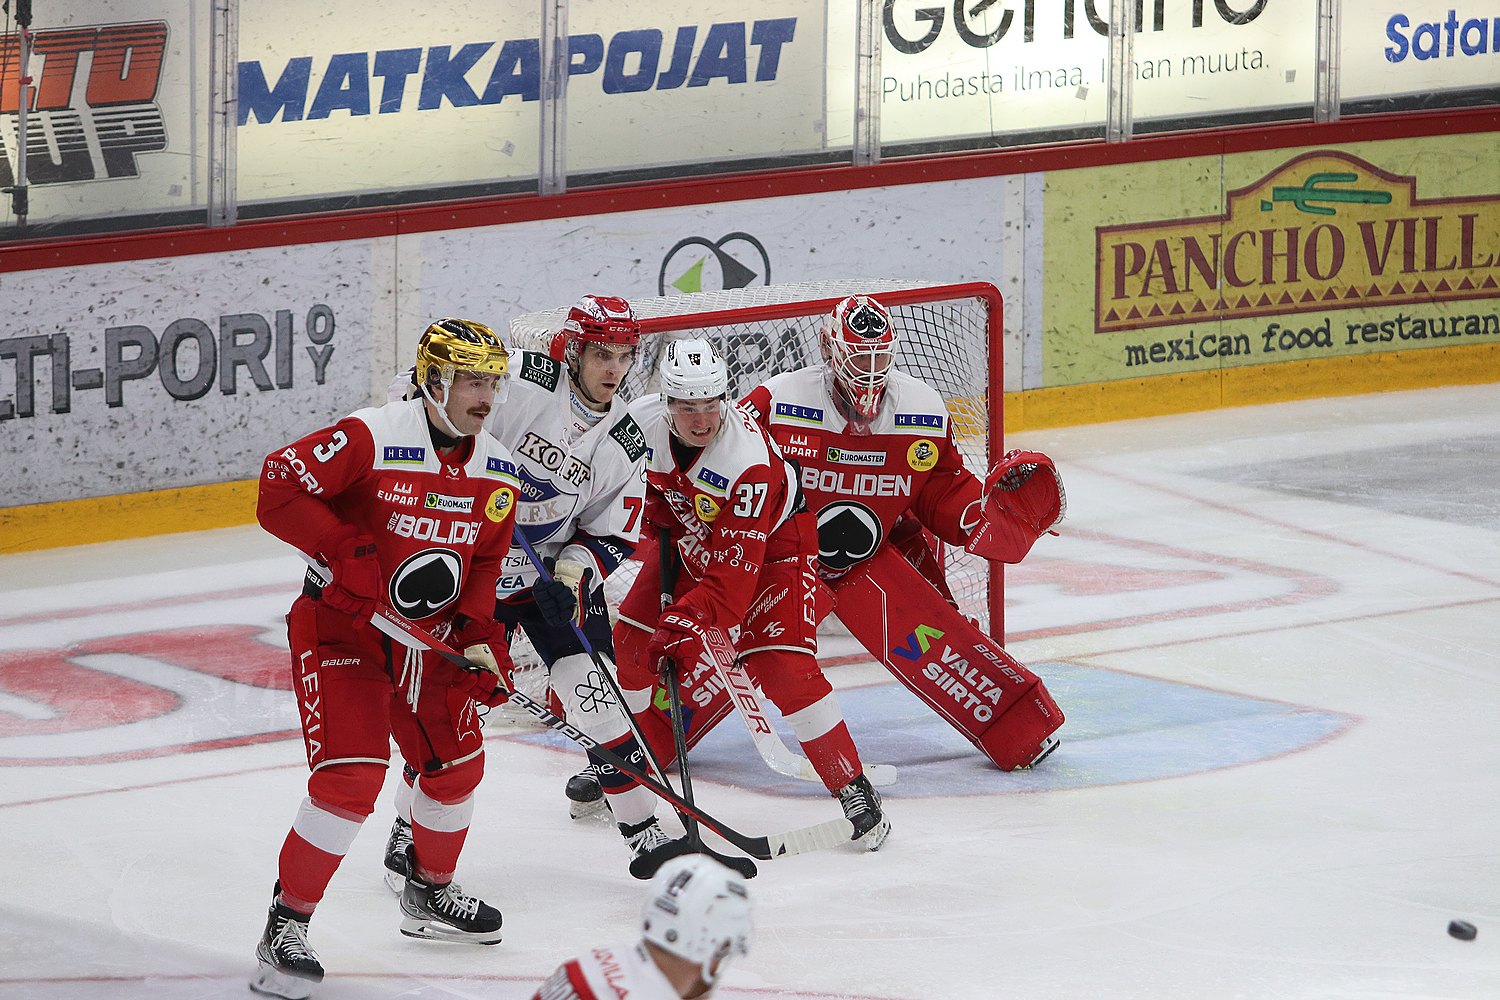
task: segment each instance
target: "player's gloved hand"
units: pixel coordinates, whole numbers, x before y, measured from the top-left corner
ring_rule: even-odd
[[[452,637],[472,666],[461,673],[454,685],[466,692],[476,701],[492,707],[508,700],[514,668],[502,626],[493,621],[476,621],[459,616]]]
[[[549,625],[564,627],[572,623],[581,625],[583,614],[587,604],[592,569],[570,560],[564,560],[554,563],[550,560],[545,560],[544,565],[552,575],[552,579],[545,582],[539,579],[532,589],[533,598],[541,615]]]
[[[1061,480],[1050,458],[1038,452],[1012,451],[1003,456],[986,477],[977,521],[964,547],[972,553],[1010,563],[1021,561],[1038,537],[1053,528],[1066,514],[1066,496]]]
[[[382,576],[374,540],[351,526],[345,527],[326,541],[319,550],[319,557],[332,572],[333,580],[322,588],[321,599],[328,606],[351,615],[359,622],[368,622],[373,615],[383,589]]]
[[[703,656],[706,615],[692,605],[679,601],[665,609],[647,646],[648,661],[654,665],[660,664],[663,658],[669,657],[682,668],[689,668]]]

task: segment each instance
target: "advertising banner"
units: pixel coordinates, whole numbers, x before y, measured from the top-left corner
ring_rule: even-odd
[[[1370,0],[1364,3],[1343,3],[1341,25],[1340,97],[1346,102],[1383,97],[1400,98],[1451,90],[1500,87],[1500,10],[1492,3],[1463,3],[1452,0]]]
[[[48,222],[207,206],[207,41],[210,29],[206,6],[186,0],[64,0],[35,5],[32,52],[28,68],[33,95],[26,130],[29,219]],[[0,229],[17,223],[8,189],[18,180],[20,35],[0,34],[0,190]]]
[[[1495,134],[1445,137],[1440,146],[1429,141],[1401,140],[1055,172],[1047,175],[1045,252],[1048,265],[1044,323],[1046,384],[1054,386],[1323,357],[1500,341],[1500,164],[1494,157]]]
[[[389,328],[391,269],[389,250],[374,240],[23,272],[0,276],[0,295],[7,309],[0,331],[0,461],[9,473],[0,484],[0,507],[252,479],[268,451],[368,404],[373,397],[372,370],[380,372],[382,387],[394,368]]]
[[[377,1],[298,10],[296,30],[288,30],[288,10],[276,4],[247,4],[242,10],[239,75],[239,197],[248,203],[337,193],[497,182],[535,177],[538,171],[541,85],[540,5],[479,5],[452,0],[428,4],[415,19],[410,3]],[[822,117],[823,3],[810,0],[766,0],[752,7],[716,0],[706,3],[574,3],[569,6],[567,167],[572,172],[714,160],[819,148]]]

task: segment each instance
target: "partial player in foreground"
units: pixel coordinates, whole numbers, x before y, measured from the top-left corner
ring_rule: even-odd
[[[400,902],[403,935],[490,944],[500,941],[502,914],[453,882],[483,769],[484,751],[474,699],[498,704],[496,678],[510,667],[504,633],[493,617],[495,585],[510,541],[519,486],[510,453],[481,428],[503,394],[509,370],[507,351],[490,328],[469,321],[445,318],[426,329],[416,351],[419,398],[362,410],[267,456],[260,483],[257,517],[265,529],[303,552],[314,565],[287,618],[293,692],[297,697],[310,775],[305,796],[283,844],[252,990],[295,1000],[306,997],[325,972],[307,937],[310,919],[382,788],[393,737],[407,763],[420,773],[412,801],[412,837]],[[489,673],[465,673],[436,656],[396,644],[372,626],[372,616],[386,608],[447,638]]]
[[[640,327],[628,302],[616,297],[586,295],[570,309],[555,339],[554,356],[528,351],[511,352],[511,381],[505,406],[492,411],[485,426],[514,456],[523,490],[516,524],[538,557],[549,563],[552,580],[544,582],[519,542],[512,545],[498,583],[495,617],[511,632],[522,628],[547,667],[565,719],[625,758],[641,758],[618,699],[573,628],[577,625],[606,670],[612,666],[613,646],[603,580],[631,555],[639,539],[643,507],[645,439],[618,392],[639,351]],[[653,821],[657,801],[653,794],[591,758],[591,767],[570,781],[567,791],[575,817],[603,808],[604,792],[635,858],[651,847],[638,832]],[[395,878],[405,878],[405,846],[410,838],[408,799],[398,790],[397,816],[388,839],[385,864]],[[394,390],[414,392],[412,385],[396,384]]]
[[[940,393],[894,366],[898,337],[890,312],[872,296],[851,296],[839,302],[824,321],[820,336],[823,363],[772,376],[742,403],[800,469],[799,479],[818,522],[819,576],[834,593],[836,614],[866,649],[1004,770],[1037,764],[1055,748],[1063,716],[1041,681],[959,613],[927,533],[988,558],[1017,563],[1065,513],[1065,495],[1051,460],[1036,452],[1010,452],[998,462],[982,483],[966,469],[954,440],[951,416]],[[926,642],[891,650],[920,627],[940,636],[951,655],[927,654]],[[728,696],[718,693],[710,712],[728,712]],[[963,660],[964,668],[956,673],[945,665]]]
[[[867,777],[834,693],[816,659],[817,532],[795,474],[763,430],[729,400],[727,367],[706,341],[688,339],[669,344],[660,371],[662,392],[635,400],[630,410],[646,436],[646,522],[662,535],[621,604],[615,634],[620,680],[628,704],[661,761],[676,758],[669,725],[649,711],[663,658],[671,657],[689,688],[714,671],[708,650],[710,631],[738,628],[738,648],[748,674],[781,711],[820,779],[840,803],[858,841],[870,851],[878,848],[891,829],[878,794]],[[712,723],[694,708],[687,730],[696,738]],[[682,572],[670,583],[678,562]]]
[[[654,877],[642,914],[641,939],[628,945],[598,947],[559,966],[534,994],[532,1000],[607,1000],[627,996],[636,1000],[686,1000],[709,997],[731,961],[747,954],[753,929],[752,910],[744,878],[705,855],[693,855],[668,860]]]

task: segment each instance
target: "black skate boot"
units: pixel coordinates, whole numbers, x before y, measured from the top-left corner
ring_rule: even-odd
[[[394,822],[389,835],[384,856],[385,880],[387,886],[392,892],[401,893],[410,872],[407,849],[412,843],[412,825],[398,816]]]
[[[600,814],[607,805],[606,797],[601,785],[599,769],[596,764],[590,763],[586,768],[568,779],[564,793],[569,801],[570,817],[576,820]]]
[[[660,866],[672,858],[688,854],[699,853],[707,855],[739,873],[746,879],[753,878],[758,874],[758,868],[750,858],[726,856],[700,845],[694,845],[687,837],[671,839],[662,831],[656,818],[652,817],[640,824],[632,825],[622,823],[617,825],[634,856],[629,867],[631,876],[645,881],[653,878]]]
[[[279,881],[273,889],[273,898],[263,936],[256,950],[259,967],[249,984],[253,991],[290,1000],[304,1000],[312,994],[312,986],[324,978],[324,970],[307,940],[309,917],[282,905],[277,900],[280,890]]]
[[[465,895],[455,881],[440,885],[425,882],[416,875],[417,868],[410,848],[408,848],[408,864],[412,874],[408,876],[400,899],[404,918],[399,931],[405,936],[433,940],[457,941],[488,945],[497,944],[501,939],[502,914],[476,897]]]
[[[878,850],[890,832],[890,824],[882,809],[880,796],[865,775],[862,773],[849,784],[840,789],[836,794],[845,815],[855,829],[851,840],[861,843],[868,852]]]

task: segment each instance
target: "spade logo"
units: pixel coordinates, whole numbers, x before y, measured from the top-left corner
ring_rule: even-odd
[[[392,576],[389,588],[390,605],[404,617],[414,620],[423,619],[439,611],[457,598],[462,580],[463,565],[461,557],[454,551],[447,549],[429,549],[411,556],[400,565]]]
[[[883,531],[880,520],[870,508],[852,501],[840,501],[829,505],[819,512],[818,520],[819,557],[824,566],[835,571],[844,570],[873,555],[883,538]]]

